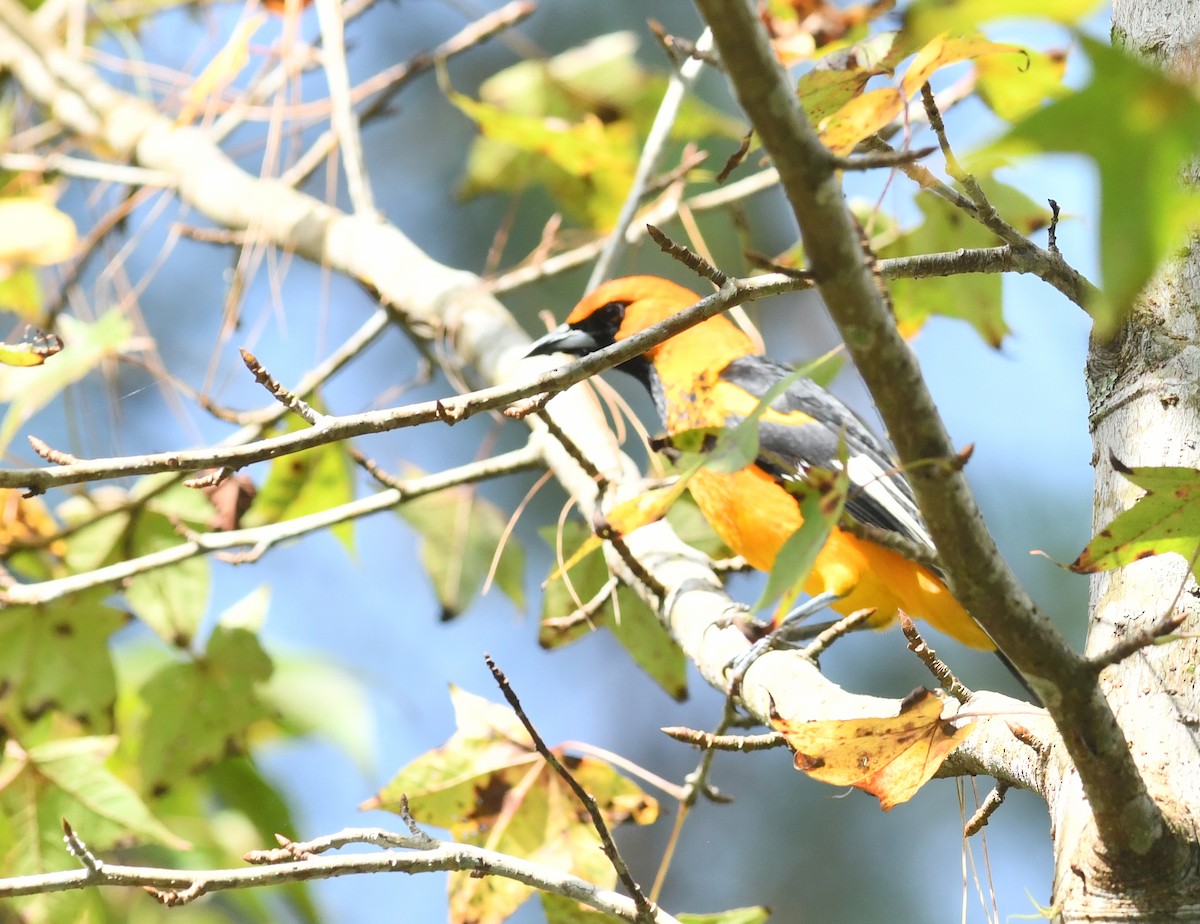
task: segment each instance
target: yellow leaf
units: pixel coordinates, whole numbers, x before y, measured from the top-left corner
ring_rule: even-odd
[[[889,87],[870,91],[852,99],[831,116],[822,126],[821,139],[832,152],[839,155],[845,155],[852,151],[858,142],[884,128],[903,110],[904,98],[897,89]]]
[[[60,528],[39,498],[23,496],[21,491],[16,489],[0,489],[0,551],[7,555],[13,545],[33,544],[59,534]],[[66,554],[66,543],[60,538],[49,543],[48,547],[52,553],[60,557]]]
[[[814,778],[834,785],[853,786],[876,796],[885,811],[911,798],[936,772],[949,753],[969,736],[975,727],[974,723],[959,727],[941,717],[944,702],[928,690],[919,689],[904,700],[898,716],[890,717],[801,722],[778,718],[771,722],[795,751],[795,767]]]
[[[77,241],[76,228],[71,218],[40,196],[22,196],[0,199],[0,264],[24,264],[47,265],[64,261],[73,254]]]
[[[553,572],[548,580],[556,580],[568,572],[586,556],[601,546],[605,537],[624,537],[639,528],[662,519],[686,488],[687,478],[679,478],[670,485],[653,489],[619,503],[606,514],[603,535],[595,534],[587,538],[562,566]]]
[[[41,365],[50,357],[60,352],[63,347],[62,341],[54,334],[40,333],[36,336],[19,343],[0,344],[0,364],[21,367],[28,367]]]
[[[935,71],[955,63],[993,54],[1016,54],[1027,58],[1025,51],[1017,46],[990,41],[981,35],[967,36],[954,36],[944,33],[937,36],[919,51],[910,65],[903,80],[903,90],[906,98],[918,92],[923,84],[927,82]]]
[[[177,124],[186,124],[192,121],[210,98],[218,94],[235,79],[249,60],[249,44],[253,36],[267,19],[264,13],[240,21],[227,42],[198,76],[184,95],[182,106],[176,120]]]

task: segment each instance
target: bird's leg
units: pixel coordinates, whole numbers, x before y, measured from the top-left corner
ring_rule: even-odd
[[[841,595],[831,592],[823,592],[812,597],[786,614],[773,630],[765,631],[769,628],[760,623],[739,624],[738,626],[754,643],[748,651],[732,660],[726,668],[730,675],[730,694],[736,696],[746,673],[751,665],[766,652],[779,645],[815,636],[831,626],[832,622],[805,626],[801,625],[806,619],[841,599]]]

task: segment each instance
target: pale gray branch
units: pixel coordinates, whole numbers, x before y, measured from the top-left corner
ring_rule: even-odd
[[[559,894],[626,921],[638,921],[638,910],[630,898],[553,868],[472,845],[442,841],[425,835],[403,834],[376,829],[349,829],[308,845],[290,845],[303,853],[308,846],[304,859],[236,869],[179,870],[112,864],[98,861],[93,868],[0,879],[0,898],[100,887],[129,886],[153,889],[164,904],[182,904],[208,893],[357,874],[398,872],[469,871],[511,879],[543,891]],[[354,843],[371,843],[385,848],[381,852],[323,856],[317,852]],[[655,907],[649,918],[658,924],[679,924],[676,918]]]

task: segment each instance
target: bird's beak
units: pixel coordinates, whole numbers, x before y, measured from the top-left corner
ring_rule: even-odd
[[[541,337],[532,344],[525,356],[546,355],[557,353],[565,353],[582,356],[595,351],[602,346],[593,336],[585,332],[563,324]]]

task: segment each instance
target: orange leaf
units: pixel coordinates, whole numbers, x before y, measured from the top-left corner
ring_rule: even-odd
[[[835,785],[847,785],[859,788],[877,797],[884,812],[911,798],[936,772],[949,753],[972,733],[975,722],[959,727],[942,718],[943,701],[929,690],[919,688],[902,702],[898,716],[805,722],[776,718],[771,722],[795,751],[795,767],[814,778]]]

